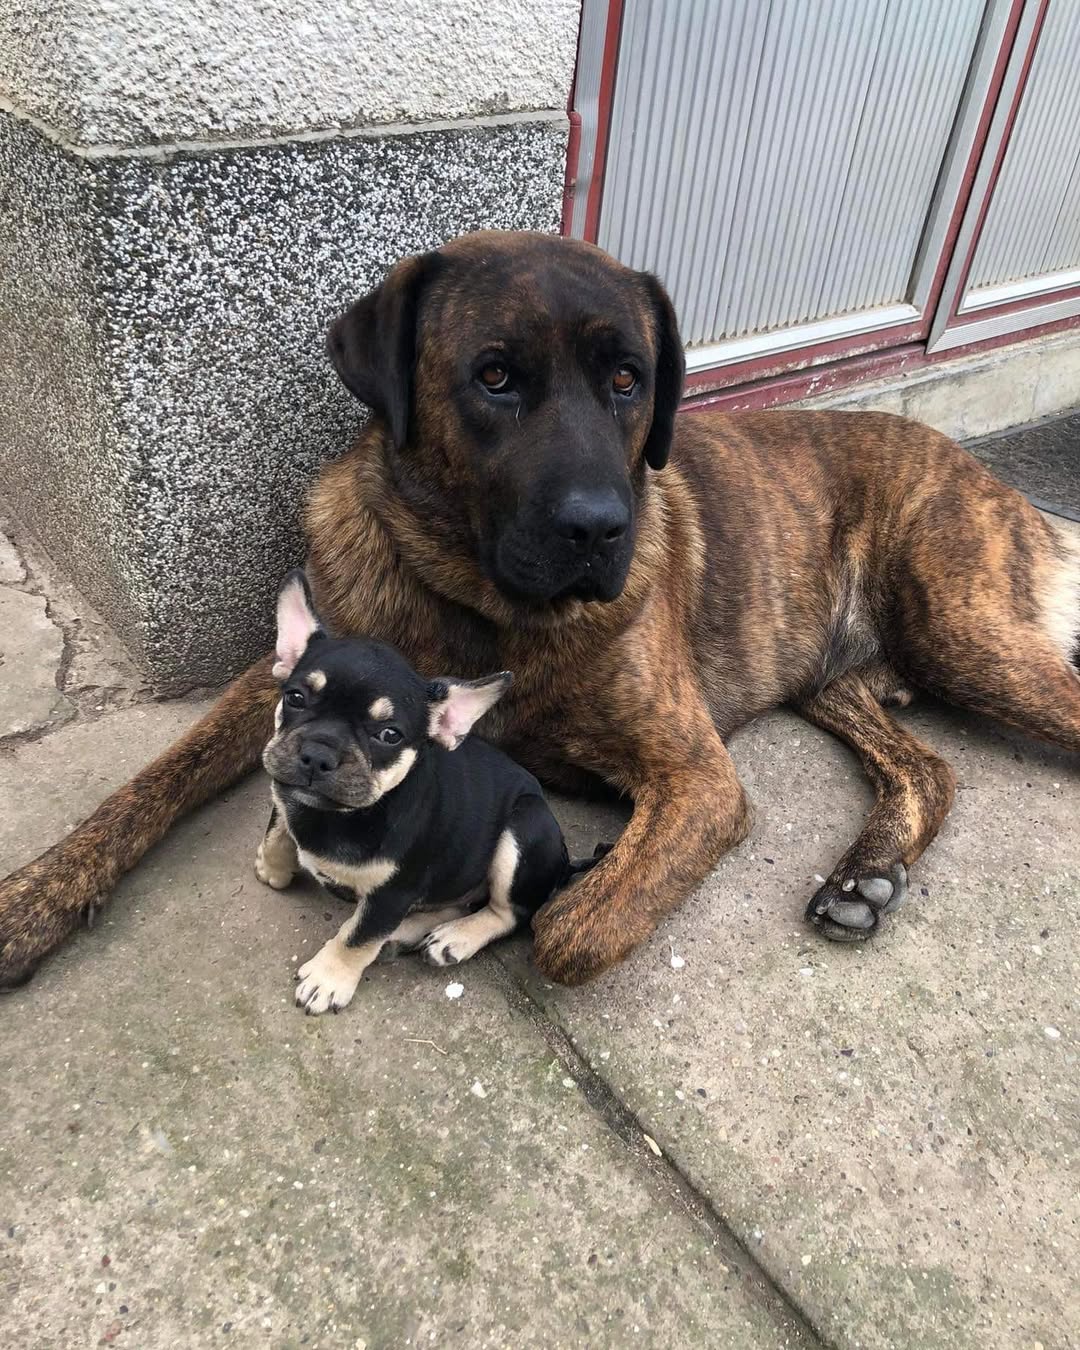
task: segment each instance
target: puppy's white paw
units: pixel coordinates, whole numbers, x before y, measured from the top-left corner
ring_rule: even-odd
[[[337,938],[326,943],[314,957],[299,968],[297,975],[298,984],[295,993],[295,1003],[311,1015],[319,1015],[329,1011],[338,1012],[352,1000],[364,968],[364,963],[356,959],[356,953],[344,947]]]
[[[255,875],[260,882],[274,889],[281,890],[287,888],[293,881],[296,872],[292,870],[273,865],[266,860],[262,846],[259,846],[254,866]]]
[[[491,926],[479,921],[477,914],[470,914],[439,925],[428,934],[421,945],[423,956],[430,963],[439,967],[445,967],[461,963],[471,958],[497,934],[491,931]]]

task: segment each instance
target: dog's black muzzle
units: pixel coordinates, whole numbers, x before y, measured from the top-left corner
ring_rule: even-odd
[[[547,507],[542,501],[528,505],[497,534],[490,569],[496,585],[510,597],[537,605],[571,597],[606,602],[617,598],[625,585],[634,546],[634,517],[628,485],[624,490],[611,486],[570,489]]]

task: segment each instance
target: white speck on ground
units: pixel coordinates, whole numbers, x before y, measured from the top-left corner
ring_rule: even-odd
[[[1047,1038],[1053,1040],[1057,1040],[1060,1038],[1061,1034],[1060,1030],[1054,1026],[1050,1025],[1044,1027],[1044,1033]]]
[[[455,1000],[461,998],[464,992],[464,987],[461,983],[455,982],[446,985],[445,994],[448,999]]]
[[[486,1090],[479,1080],[476,1080],[472,1085],[470,1090],[472,1094],[478,1098],[482,1099],[486,1098],[487,1094]]]

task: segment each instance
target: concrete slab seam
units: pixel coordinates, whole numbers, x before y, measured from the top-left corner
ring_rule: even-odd
[[[790,1322],[798,1343],[810,1350],[836,1350],[832,1344],[785,1289],[779,1286],[728,1225],[723,1216],[666,1152],[655,1154],[644,1141],[649,1137],[639,1118],[575,1046],[569,1032],[542,1007],[495,952],[482,959],[490,968],[501,992],[512,1009],[529,1020],[568,1075],[573,1078],[591,1108],[630,1151],[637,1162],[678,1201],[691,1221],[709,1236],[732,1267],[733,1273],[742,1275],[741,1288],[775,1319]]]

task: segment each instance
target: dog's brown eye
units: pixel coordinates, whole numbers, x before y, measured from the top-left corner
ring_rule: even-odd
[[[393,746],[399,744],[403,738],[402,733],[393,727],[384,727],[376,734],[375,739],[384,745]]]
[[[304,693],[297,689],[287,690],[284,696],[284,701],[287,706],[291,708],[302,708],[306,706],[306,699]]]
[[[624,395],[631,393],[637,384],[637,375],[630,367],[621,366],[616,370],[612,381],[614,390]]]
[[[502,392],[509,386],[509,376],[506,366],[496,362],[490,362],[479,370],[479,379],[490,392]]]

